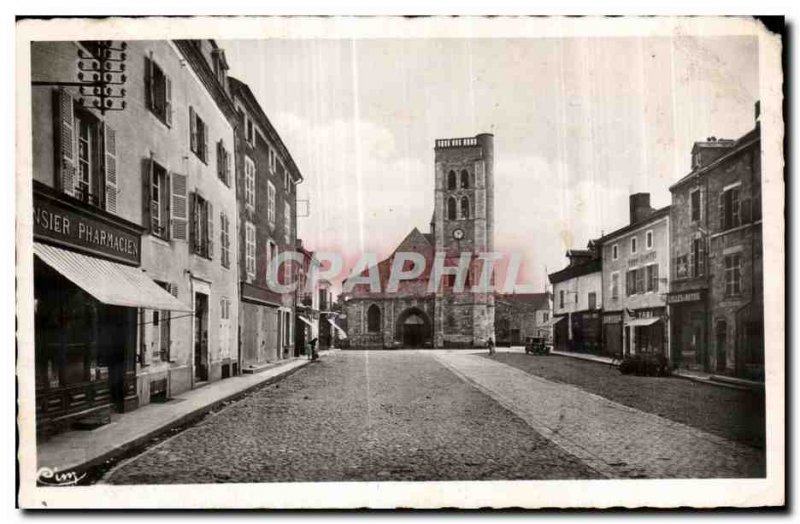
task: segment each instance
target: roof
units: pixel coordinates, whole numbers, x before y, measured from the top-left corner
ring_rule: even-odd
[[[425,234],[421,233],[418,228],[414,227],[406,236],[395,249],[392,254],[377,264],[381,285],[381,290],[385,289],[390,275],[391,266],[395,256],[398,252],[414,252],[422,254],[426,259],[425,269],[418,279],[427,279],[431,272],[434,255],[435,243],[434,237],[431,233]],[[377,266],[370,266],[362,271],[359,276],[367,276]]]
[[[603,236],[595,241],[596,243],[601,244],[625,234],[634,229],[669,215],[670,207],[672,206],[668,205],[656,210],[655,210],[646,218],[629,224]]]
[[[500,294],[496,295],[496,300],[499,302],[505,302],[512,305],[517,304],[528,304],[532,306],[536,309],[550,309],[549,299],[550,301],[550,293],[512,293],[510,294]]]
[[[278,148],[281,157],[285,160],[293,175],[299,180],[303,180],[303,177],[288,149],[275,129],[248,85],[232,76],[228,76],[228,81],[234,98],[239,97],[247,104],[261,126],[269,136],[270,141]]]
[[[602,259],[598,257],[582,263],[574,264],[554,273],[548,275],[550,283],[554,284],[585,275],[601,271],[602,267]]]
[[[668,190],[672,191],[679,186],[692,179],[696,176],[700,176],[715,168],[726,161],[734,157],[752,145],[760,141],[760,126],[756,127],[735,141],[732,150],[710,163],[694,170],[689,173],[670,186]]]

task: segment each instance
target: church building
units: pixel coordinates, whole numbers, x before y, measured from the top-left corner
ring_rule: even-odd
[[[380,290],[372,289],[368,284],[358,284],[344,297],[351,348],[401,348],[484,347],[489,337],[494,337],[494,294],[492,284],[473,289],[483,274],[480,255],[494,251],[494,213],[493,134],[481,134],[470,138],[439,139],[435,141],[435,204],[429,232],[423,233],[416,228],[411,231],[389,257],[363,272],[362,276],[376,270],[380,278]],[[401,253],[416,253],[425,261],[424,270],[413,279],[399,281],[395,290],[390,287],[390,275],[395,258]],[[416,262],[404,260],[402,270],[413,272]],[[451,273],[460,264],[467,269],[460,276]],[[438,272],[432,271],[436,263],[448,269]],[[444,273],[432,283],[435,273]]]

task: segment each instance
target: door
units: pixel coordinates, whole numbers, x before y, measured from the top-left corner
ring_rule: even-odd
[[[208,296],[202,293],[195,293],[195,316],[194,320],[195,326],[194,370],[194,377],[196,382],[203,382],[208,380]]]
[[[724,372],[727,367],[727,323],[723,320],[719,320],[716,325],[716,372]]]
[[[424,320],[419,315],[411,314],[405,320],[403,326],[403,342],[404,346],[413,348],[422,347],[424,335]]]

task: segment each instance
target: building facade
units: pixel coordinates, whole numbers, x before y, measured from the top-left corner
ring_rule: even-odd
[[[735,141],[711,139],[696,143],[692,152],[692,171],[670,188],[673,201],[671,215],[673,269],[669,297],[674,352],[672,356],[673,364],[679,367],[763,380],[764,345],[763,322],[763,251],[761,211],[760,127],[754,129]]]
[[[670,267],[670,206],[656,210],[650,207],[650,198],[648,193],[638,193],[630,196],[630,224],[602,237],[597,242],[602,254],[603,310],[603,330],[604,352],[611,355],[631,355],[639,353],[654,353],[669,357],[669,321],[666,305]]]
[[[290,283],[295,276],[296,267],[291,263],[279,264],[279,255],[294,251],[296,242],[297,206],[297,185],[302,181],[302,177],[290,154],[248,86],[235,78],[229,78],[238,121],[235,152],[237,182],[240,294],[240,322],[238,326],[240,336],[242,368],[247,374],[257,371],[272,362],[294,355],[295,292],[284,292],[269,284],[271,278],[281,284]]]
[[[96,42],[39,42],[32,44],[33,193],[42,197],[36,211],[41,230],[35,233],[37,307],[37,398],[40,421],[67,424],[85,419],[84,415],[111,409],[122,411],[237,373],[238,350],[237,335],[237,269],[231,258],[237,247],[230,223],[236,212],[235,188],[228,156],[234,145],[234,113],[226,82],[224,52],[211,40],[185,40],[112,43],[111,52]],[[100,111],[86,89],[74,85],[99,63],[125,63],[124,109]],[[140,291],[123,292],[125,278],[137,280]],[[61,236],[77,235],[72,241],[56,238],[53,227],[60,221]],[[80,315],[67,317],[66,299]],[[63,228],[65,216],[71,227]]]
[[[552,337],[554,349],[561,351],[590,352],[595,353],[600,352],[602,347],[601,332],[601,312],[603,296],[602,277],[602,261],[598,254],[594,243],[590,243],[588,250],[569,250],[566,255],[569,260],[568,267],[549,275],[549,280],[553,287],[553,300]]]
[[[552,308],[551,297],[549,293],[520,293],[518,294],[498,294],[495,298],[495,332],[497,345],[507,345],[511,346],[524,344],[527,337],[540,337],[551,340],[551,320]]]
[[[493,134],[480,134],[474,137],[435,140],[435,180],[434,211],[428,234],[413,229],[390,256],[371,269],[379,274],[380,290],[364,285],[355,286],[346,296],[347,334],[351,347],[466,347],[483,346],[494,333],[494,292],[489,285],[474,293],[472,288],[481,275],[480,254],[492,252],[494,247],[494,213]],[[414,280],[402,280],[396,290],[388,290],[387,286],[393,262],[399,253],[419,254],[425,262],[424,270]],[[463,289],[455,283],[456,274],[445,274],[431,285],[433,263],[449,269],[434,274],[452,272],[462,262],[466,269]],[[369,268],[360,276],[371,273]]]

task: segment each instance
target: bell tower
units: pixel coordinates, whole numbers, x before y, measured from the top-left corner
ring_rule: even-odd
[[[471,290],[480,277],[481,267],[475,260],[479,254],[494,251],[494,217],[493,134],[480,134],[474,137],[441,139],[435,140],[435,193],[434,230],[437,253],[445,253],[447,266],[457,266],[462,253],[470,253],[471,259],[469,277],[463,293],[455,293],[446,278],[435,294],[434,343],[435,347],[472,347],[485,345],[488,338],[494,336],[494,291],[475,293]]]

